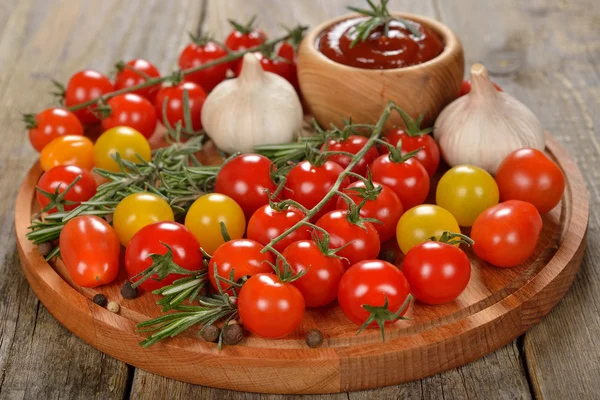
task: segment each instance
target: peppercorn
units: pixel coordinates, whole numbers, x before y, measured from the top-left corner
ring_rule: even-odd
[[[51,241],[47,241],[42,243],[38,244],[37,248],[40,255],[45,258],[46,257],[51,253],[54,248],[54,246],[52,242]]]
[[[126,280],[123,285],[120,291],[122,297],[126,299],[134,299],[138,297],[138,288],[136,287],[132,287],[131,281],[127,280]]]
[[[235,345],[239,343],[243,338],[243,330],[241,326],[235,321],[231,321],[228,325],[223,328],[223,343],[227,345]]]
[[[220,330],[219,328],[213,325],[207,325],[209,326],[205,326],[202,330],[202,336],[205,341],[210,342],[217,342],[218,338],[219,338]]]
[[[108,301],[105,295],[101,294],[96,294],[93,298],[93,302],[98,305],[105,308],[108,303]]]
[[[316,329],[311,329],[307,334],[305,340],[306,344],[311,348],[316,348],[321,346],[324,340],[323,335],[320,330]]]
[[[119,312],[120,308],[119,304],[115,302],[112,301],[108,303],[107,308],[110,312],[117,313]]]

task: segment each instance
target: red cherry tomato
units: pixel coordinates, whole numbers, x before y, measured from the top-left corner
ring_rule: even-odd
[[[265,246],[273,239],[277,237],[303,219],[305,215],[302,211],[296,208],[292,207],[282,210],[275,210],[268,204],[259,208],[252,216],[249,221],[247,229],[247,237],[260,243]],[[310,239],[311,235],[310,230],[307,226],[301,226],[273,246],[277,251],[282,252],[292,243],[301,240]]]
[[[233,270],[233,282],[245,276],[252,276],[261,273],[268,273],[273,272],[272,266],[275,260],[272,252],[260,253],[264,246],[254,240],[244,239],[235,239],[224,243],[218,247],[212,255],[208,268],[209,278],[213,288],[218,289],[215,277],[215,270],[214,266],[216,263],[216,270],[219,277],[229,279],[231,271]],[[220,287],[224,290],[228,288],[227,283],[220,281]]]
[[[174,263],[183,268],[192,271],[200,270],[203,266],[200,245],[194,235],[183,225],[175,222],[163,221],[148,225],[139,230],[132,238],[127,246],[125,257],[125,266],[129,279],[133,277],[147,269],[152,265],[151,254],[165,254],[168,250],[164,243],[171,248]],[[155,274],[140,284],[141,288],[147,291],[152,291],[169,285],[183,276],[176,274],[170,274],[161,280],[154,280],[159,277]],[[136,283],[137,279],[131,281]]]
[[[157,120],[154,106],[149,100],[136,94],[129,93],[110,98],[108,102],[111,112],[106,118],[102,119],[102,127],[106,130],[119,126],[125,126],[130,127],[140,132],[144,137],[149,138],[153,135],[157,124]]]
[[[307,307],[312,308],[321,307],[329,304],[337,299],[339,283],[345,271],[344,267],[340,258],[324,254],[317,244],[311,240],[304,240],[295,242],[288,246],[282,254],[291,267],[294,275],[307,271],[306,273],[298,279],[291,283],[299,289],[303,296]]]
[[[65,91],[65,107],[71,107],[81,103],[96,99],[103,95],[114,91],[114,87],[108,78],[101,73],[91,70],[84,70],[74,74],[69,81]],[[98,118],[90,111],[95,107],[87,107],[73,112],[82,123],[89,124],[98,122]]]
[[[366,137],[355,135],[351,135],[346,139],[342,140],[330,139],[327,143],[322,145],[321,150],[348,152],[346,153],[357,154],[365,146],[368,141]],[[358,162],[353,168],[352,171],[360,175],[366,176],[367,168],[379,155],[379,153],[375,147],[371,147],[365,155]],[[352,159],[350,156],[341,154],[335,154],[328,157],[328,159],[339,164],[344,169],[351,163]]]
[[[310,162],[305,160],[293,167],[288,174],[283,193],[284,198],[294,200],[306,208],[311,209],[319,203],[331,189],[344,169],[338,164],[331,161],[327,161],[321,165],[317,166],[313,166]],[[336,200],[334,196],[320,211],[315,217],[316,219],[335,208]],[[340,190],[346,187],[350,182],[348,178],[344,178],[340,186]]]
[[[157,94],[154,102],[156,114],[163,124],[166,124],[163,115],[163,102],[168,98],[166,110],[166,115],[167,121],[173,128],[180,120],[185,131],[190,132],[190,130],[197,131],[202,128],[201,117],[201,113],[202,107],[206,98],[206,94],[202,87],[192,82],[183,82],[176,85],[161,88]],[[184,119],[184,112],[183,101],[184,91],[187,91],[190,109],[190,115],[192,127],[187,126]]]
[[[146,77],[153,78],[160,77],[160,73],[156,66],[144,59],[133,59],[120,68],[119,67],[115,79],[115,89],[118,90],[135,86],[145,83],[147,79]],[[152,103],[160,88],[160,84],[156,84],[145,88],[134,90],[136,91],[131,92],[147,99]]]
[[[84,131],[80,122],[76,116],[66,109],[54,107],[45,110],[35,115],[32,121],[27,120],[29,131],[29,138],[32,145],[39,153],[44,147],[54,139],[60,136],[69,135],[83,135]]]
[[[238,299],[238,311],[245,328],[254,334],[266,338],[279,338],[294,332],[301,324],[305,309],[305,301],[300,291],[291,284],[282,282],[275,274],[258,274],[246,281],[240,291]]]
[[[285,59],[279,59],[276,57],[270,58],[262,53],[256,52],[252,54],[254,54],[258,59],[262,68],[264,71],[273,73],[280,76],[288,81],[293,86],[296,81],[297,83],[297,77],[295,64]],[[243,67],[243,63],[239,63],[236,70],[236,76],[240,75]]]
[[[510,200],[489,208],[478,216],[471,230],[471,238],[475,241],[473,249],[480,258],[498,267],[511,267],[523,263],[532,255],[536,247],[543,223],[540,214],[532,204],[517,200]]]
[[[196,67],[219,59],[227,56],[227,52],[214,42],[200,39],[198,43],[191,43],[184,49],[180,55],[178,63],[180,68],[184,70]],[[185,80],[193,82],[201,86],[208,93],[216,86],[225,79],[229,67],[229,63],[223,63],[186,75]]]
[[[547,213],[557,205],[562,197],[565,187],[564,175],[558,166],[539,150],[531,148],[524,148],[515,151],[507,156],[500,165],[497,170],[495,178],[500,192],[500,201],[515,200],[521,200],[533,204],[541,214]]]
[[[380,240],[377,232],[373,225],[369,222],[363,222],[363,227],[349,221],[347,211],[335,210],[326,214],[317,221],[316,226],[321,228],[328,232],[330,236],[330,247],[334,249],[346,246],[336,253],[339,257],[345,258],[343,262],[346,268],[360,261],[377,258],[380,250]],[[321,237],[323,233],[316,231],[317,235]]]
[[[418,300],[424,303],[433,305],[447,303],[459,297],[469,283],[471,271],[470,261],[465,253],[460,249],[450,244],[438,242],[424,242],[410,249],[404,259],[402,271],[409,283],[412,295]]]
[[[294,87],[299,95],[301,94],[297,75],[297,63],[296,59],[297,57],[295,49],[293,45],[287,42],[281,43],[281,45],[277,53],[277,56],[287,60],[290,62],[290,66],[292,74],[292,80],[289,81]]]
[[[428,173],[421,163],[414,158],[414,157],[399,163],[392,161],[388,155],[382,155],[375,160],[371,165],[372,179],[389,187],[394,191],[399,198],[405,211],[417,205],[423,204],[429,192],[430,182]]]
[[[459,97],[460,97],[469,93],[470,93],[471,89],[471,82],[467,80],[463,81],[459,95]],[[503,91],[497,84],[492,82],[497,91],[501,92]]]
[[[233,199],[243,210],[248,220],[258,208],[269,203],[269,193],[274,193],[277,187],[271,178],[272,161],[262,155],[254,154],[243,154],[234,158],[228,162],[222,167],[217,175],[215,185],[215,192],[227,195]]]
[[[338,302],[345,316],[354,323],[361,325],[369,318],[370,314],[362,305],[377,306],[383,306],[387,297],[388,303],[388,310],[394,313],[399,311],[410,293],[410,288],[407,280],[399,269],[386,261],[374,260],[366,260],[353,265],[347,270],[340,283],[338,293]],[[374,322],[368,326],[373,327],[378,325]],[[394,321],[385,321],[386,324],[390,324]],[[405,311],[400,314],[404,315]]]
[[[408,135],[403,129],[394,129],[386,134],[384,140],[396,147],[400,141],[402,144],[402,155],[420,149],[422,149],[414,156],[426,169],[430,177],[434,175],[439,165],[440,159],[440,153],[439,148],[434,139],[428,134],[413,136]],[[381,154],[388,154],[389,150],[386,146],[382,146]]]
[[[116,278],[119,268],[120,242],[113,228],[104,220],[96,216],[84,215],[69,220],[64,226],[60,234],[59,243],[61,251],[61,257],[71,277],[76,284],[85,287],[91,288],[110,283]]]
[[[379,235],[379,238],[382,243],[394,237],[398,221],[403,213],[403,206],[397,195],[388,187],[373,181],[374,188],[381,188],[381,192],[373,198],[369,198],[365,203],[360,210],[360,216],[364,218],[374,218],[383,223],[372,223]],[[358,181],[353,183],[343,190],[353,201],[357,206],[364,200],[355,189],[366,189],[365,182]],[[349,210],[348,204],[341,196],[337,201],[337,209],[344,210]]]
[[[252,48],[263,44],[267,38],[266,34],[260,29],[253,26],[255,20],[251,20],[245,27],[237,23],[231,23],[234,29],[228,36],[225,42],[226,47],[234,51],[240,51]],[[238,65],[241,64],[241,58],[232,62],[232,70],[237,72]]]
[[[97,186],[96,182],[92,174],[88,171],[74,165],[60,165],[52,168],[43,174],[38,183],[37,187],[42,190],[49,193],[54,194],[57,188],[59,193],[63,193],[66,188],[79,176],[82,176],[75,185],[69,189],[63,199],[69,202],[74,202],[74,204],[64,204],[64,211],[70,211],[77,207],[81,202],[86,201],[96,194]],[[52,201],[38,190],[36,193],[36,199],[42,210]],[[48,213],[54,213],[58,211],[56,206],[48,211]]]

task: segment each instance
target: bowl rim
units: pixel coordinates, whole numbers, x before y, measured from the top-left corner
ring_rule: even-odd
[[[338,22],[351,18],[361,16],[359,13],[352,13],[327,20],[317,26],[308,33],[303,40],[304,46],[309,51],[333,67],[349,71],[359,71],[365,74],[381,75],[387,73],[409,72],[429,67],[435,64],[446,62],[463,48],[458,36],[445,24],[435,19],[425,16],[417,14],[398,12],[391,12],[392,15],[397,16],[426,25],[439,35],[444,44],[444,50],[437,56],[432,59],[422,63],[410,66],[386,69],[369,69],[345,65],[332,60],[319,51],[316,47],[316,39],[325,29]]]

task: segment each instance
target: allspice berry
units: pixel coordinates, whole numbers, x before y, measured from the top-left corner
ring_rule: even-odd
[[[120,291],[122,297],[126,299],[134,299],[138,297],[138,288],[136,287],[132,287],[131,281],[127,280],[126,280],[123,285]]]
[[[223,328],[223,343],[226,345],[235,345],[239,343],[243,338],[243,328],[235,321],[231,321],[227,326]]]
[[[220,332],[219,328],[213,325],[208,325],[203,328],[202,332],[202,336],[205,341],[210,342],[217,342],[219,337]]]
[[[105,295],[101,294],[96,294],[93,298],[93,302],[98,305],[102,307],[106,307],[108,303],[108,301]]]
[[[54,250],[54,246],[52,242],[51,241],[47,241],[37,245],[37,248],[40,255],[45,258],[46,257]]]
[[[117,313],[119,312],[120,308],[119,304],[113,301],[112,301],[108,303],[107,308],[110,312]]]
[[[307,333],[305,341],[307,345],[311,348],[317,348],[321,346],[324,340],[323,335],[321,331],[317,329],[312,329]]]

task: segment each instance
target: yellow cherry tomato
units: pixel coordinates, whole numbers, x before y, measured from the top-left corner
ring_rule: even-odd
[[[46,171],[56,166],[63,165],[74,165],[87,170],[91,170],[94,166],[94,145],[91,140],[86,137],[78,135],[64,135],[56,138],[46,145],[42,150],[40,154],[40,163],[43,170]]]
[[[187,213],[185,220],[185,225],[195,235],[201,246],[207,253],[212,254],[224,241],[221,232],[220,222],[223,222],[231,239],[238,239],[243,237],[245,230],[245,217],[242,208],[231,198],[225,195],[215,193],[211,193],[198,198],[191,206]]]
[[[450,212],[438,206],[426,204],[413,207],[404,213],[398,222],[396,230],[396,238],[401,250],[405,254],[413,247],[418,244],[422,243],[434,236],[439,239],[442,234],[446,231],[454,233],[461,233],[460,229],[456,220]]]
[[[493,177],[486,171],[481,168],[470,165],[460,165],[452,168],[443,175],[438,184],[436,192],[436,201],[437,205],[449,211],[456,219],[460,226],[471,227],[479,215],[488,208],[499,203],[499,189]]]
[[[125,197],[117,206],[113,216],[113,226],[122,245],[127,246],[132,237],[142,228],[155,222],[168,221],[174,221],[174,214],[169,204],[161,197],[155,194],[146,192],[138,192]]]
[[[150,161],[151,157],[151,148],[146,138],[138,131],[129,127],[123,126],[118,126],[105,131],[97,140],[94,147],[94,159],[97,168],[105,169],[110,171],[117,172],[121,170],[113,157],[116,153],[120,154],[121,159],[130,161],[136,163],[140,162],[138,155],[145,161]]]

